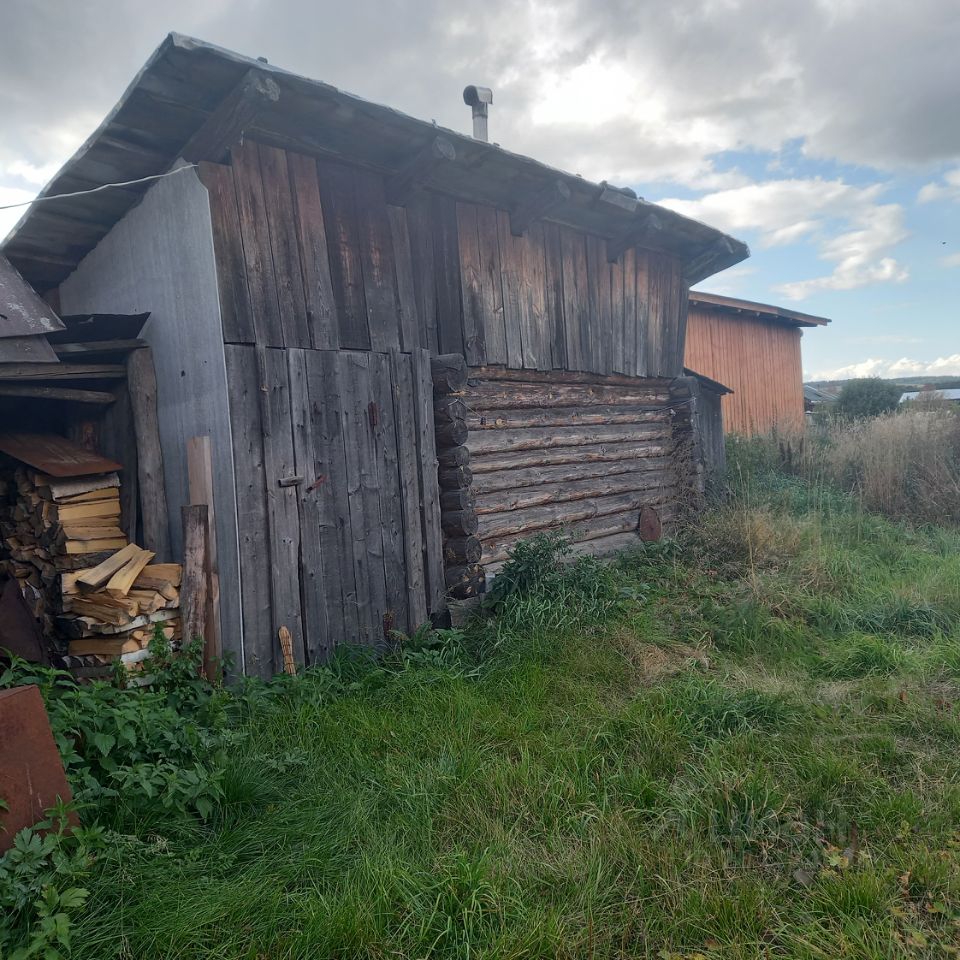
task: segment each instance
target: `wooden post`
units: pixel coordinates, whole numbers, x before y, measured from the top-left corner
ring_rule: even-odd
[[[133,350],[127,360],[127,378],[137,445],[137,462],[144,547],[154,552],[159,563],[170,561],[170,521],[165,494],[163,464],[158,425],[156,377],[150,347]]]
[[[208,512],[206,504],[182,506],[182,517],[184,556],[180,603],[183,641],[188,642],[203,636],[206,622],[208,590],[207,572],[208,568]]]
[[[208,514],[207,567],[208,589],[204,637],[204,665],[208,679],[219,677],[222,658],[222,641],[219,596],[219,582],[216,525],[214,500],[211,440],[209,436],[198,436],[187,440],[188,492],[191,504],[206,505]]]

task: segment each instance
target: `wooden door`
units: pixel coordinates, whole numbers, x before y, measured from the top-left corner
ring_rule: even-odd
[[[395,631],[412,632],[443,604],[439,511],[429,358],[424,350],[413,354],[226,346],[237,489],[243,630],[243,667],[247,674],[268,675],[279,671],[281,663],[277,632],[282,625],[290,629],[299,663],[321,663],[341,642],[383,647]]]

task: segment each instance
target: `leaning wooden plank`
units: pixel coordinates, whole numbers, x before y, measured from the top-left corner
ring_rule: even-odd
[[[206,619],[207,571],[208,518],[206,505],[188,505],[181,508],[184,551],[184,577],[181,595],[181,612],[184,637],[189,641],[202,637]]]
[[[128,544],[106,560],[76,577],[76,583],[82,589],[91,590],[97,590],[104,586],[113,575],[127,563],[139,555],[141,548],[135,544]]]
[[[147,550],[140,550],[129,562],[122,567],[107,581],[106,588],[107,593],[115,597],[121,597],[127,595],[139,575],[154,557],[154,553]]]
[[[204,636],[204,667],[207,677],[212,679],[219,670],[219,664],[222,659],[222,646],[220,624],[220,596],[219,581],[211,440],[209,436],[191,437],[187,442],[188,490],[191,503],[207,505],[208,511],[208,581],[207,612]]]
[[[140,496],[144,547],[153,551],[160,560],[167,560],[170,556],[170,537],[162,452],[159,435],[157,404],[157,385],[152,353],[148,347],[134,352],[127,359],[127,376],[137,442],[137,467]]]
[[[87,390],[64,387],[52,387],[40,385],[15,385],[8,383],[0,383],[0,396],[18,397],[55,400],[100,405],[105,406],[114,403],[115,399],[114,394],[102,391]]]

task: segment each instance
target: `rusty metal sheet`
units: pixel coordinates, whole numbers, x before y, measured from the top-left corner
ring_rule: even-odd
[[[50,476],[59,478],[83,476],[119,471],[123,465],[107,459],[65,438],[50,434],[0,433],[0,451]]]
[[[63,329],[63,325],[54,312],[24,280],[10,262],[4,257],[0,255],[0,339],[14,337],[35,336]]]

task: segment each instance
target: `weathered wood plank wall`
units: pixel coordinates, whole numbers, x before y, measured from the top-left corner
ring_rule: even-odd
[[[687,290],[677,258],[633,247],[609,264],[604,240],[555,223],[534,221],[520,238],[511,233],[509,212],[432,193],[410,190],[400,206],[388,204],[382,176],[360,168],[322,161],[248,141],[232,151],[231,166],[203,164],[201,175],[210,192],[225,342],[274,347],[387,351],[423,348],[434,354],[461,353],[474,366],[498,364],[530,370],[572,370],[643,377],[671,377],[681,373]]]
[[[797,327],[751,317],[711,311],[695,305],[690,310],[688,335],[686,339],[685,366],[729,387],[733,392],[721,397],[725,432],[747,435],[778,429],[801,429],[804,423],[801,347],[801,331]]]
[[[570,373],[528,373],[488,367],[471,369],[464,387],[445,397],[435,377],[437,430],[440,465],[442,520],[447,537],[445,552],[450,587],[473,584],[473,566],[479,562],[488,572],[498,566],[518,541],[545,530],[562,529],[574,543],[589,544],[591,552],[603,553],[629,545],[636,534],[640,508],[654,505],[665,523],[674,517],[682,486],[676,473],[670,381]],[[465,429],[456,429],[461,418]]]
[[[432,388],[419,351],[415,355],[226,345],[237,488],[244,644],[247,673],[270,676],[283,666],[276,635],[282,625],[290,629],[296,660],[308,663],[322,661],[336,644],[346,642],[382,646],[393,628],[411,633],[428,617],[426,584],[442,579],[438,551],[426,551],[431,525],[439,529],[433,441],[432,410],[425,419],[415,397]]]

